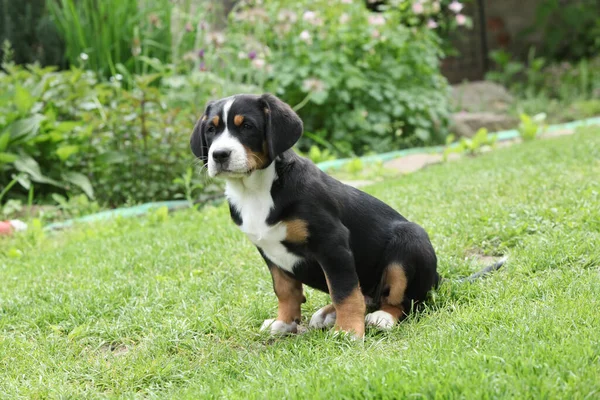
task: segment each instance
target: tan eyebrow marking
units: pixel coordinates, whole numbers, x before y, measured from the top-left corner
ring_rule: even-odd
[[[220,119],[219,116],[214,116],[216,117],[213,117],[212,121],[215,126],[218,126],[219,124]]]
[[[236,115],[234,118],[234,123],[236,126],[240,126],[243,122],[244,120],[244,116],[240,115]]]

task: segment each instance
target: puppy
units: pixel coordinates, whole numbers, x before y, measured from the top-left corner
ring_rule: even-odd
[[[260,329],[274,333],[296,333],[301,319],[301,305],[304,301],[303,285],[329,293],[333,303],[318,310],[311,318],[309,328],[331,328],[364,337],[365,324],[387,330],[409,312],[415,304],[425,300],[429,290],[438,285],[437,258],[427,233],[418,225],[409,221],[389,206],[374,197],[342,183],[324,173],[311,161],[296,154],[291,148],[303,134],[303,123],[296,113],[286,104],[269,93],[261,96],[241,94],[209,103],[194,128],[190,141],[192,153],[207,165],[209,176],[223,178],[226,183],[225,193],[233,221],[255,245],[269,268],[278,302],[277,318],[265,320]],[[365,316],[367,305],[374,310]]]

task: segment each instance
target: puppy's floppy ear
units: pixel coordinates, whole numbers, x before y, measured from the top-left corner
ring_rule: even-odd
[[[303,124],[300,118],[291,108],[291,107],[273,95],[269,94],[263,94],[260,99],[263,103],[266,120],[266,130],[265,135],[270,158],[273,160],[279,155],[293,146],[299,139],[303,132]]]
[[[193,130],[192,134],[190,138],[190,146],[192,151],[194,155],[202,161],[206,162],[208,158],[208,147],[205,135],[205,131],[206,125],[208,118],[208,114],[213,103],[209,101],[203,114],[199,119],[196,124]]]

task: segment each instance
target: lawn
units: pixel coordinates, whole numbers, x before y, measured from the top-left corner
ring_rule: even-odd
[[[255,249],[230,221],[226,205],[193,211],[85,226],[47,236],[34,228],[25,236],[0,241],[0,398],[114,397],[209,398],[566,398],[571,399],[600,398],[600,129],[586,129],[572,136],[536,141],[429,168],[397,180],[390,180],[366,189],[427,229],[438,253],[440,273],[447,279],[433,295],[425,311],[407,320],[388,333],[368,332],[363,344],[315,330],[300,336],[272,339],[258,331],[263,320],[275,316],[276,304],[269,274]],[[471,285],[455,280],[478,269],[476,255],[509,255],[507,267]],[[326,295],[309,290],[303,310],[305,320],[328,300]]]

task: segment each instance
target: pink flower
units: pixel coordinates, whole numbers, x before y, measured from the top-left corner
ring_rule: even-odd
[[[381,34],[379,31],[380,30],[374,29],[371,34],[371,36],[375,39],[376,39],[380,38]]]
[[[368,23],[371,25],[375,26],[384,25],[385,23],[385,19],[382,14],[379,14],[375,15],[370,15],[368,18]]]
[[[303,17],[304,21],[308,22],[312,24],[313,24],[318,20],[317,13],[313,11],[306,11],[305,13],[304,11]]]
[[[416,14],[421,14],[424,12],[424,8],[423,4],[419,1],[418,1],[412,4],[412,11]]]
[[[265,60],[258,58],[254,58],[256,59],[252,60],[252,65],[257,69],[262,69],[264,68],[266,64]]]
[[[450,10],[456,13],[459,13],[463,8],[463,4],[458,1],[454,0],[448,7]]]
[[[461,26],[466,24],[467,19],[465,15],[461,14],[457,14],[455,18],[456,19],[456,23]]]
[[[301,32],[299,37],[300,37],[301,40],[307,43],[310,43],[312,39],[311,36],[311,34],[306,30],[305,30]]]
[[[432,19],[429,19],[427,23],[427,27],[430,29],[434,29],[438,27],[438,26],[437,22]]]
[[[342,15],[341,13],[339,20],[340,24],[346,24],[350,19],[349,15],[347,13],[343,13]]]

